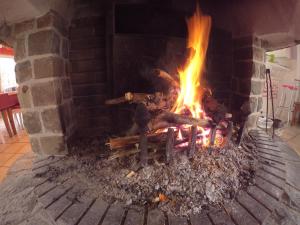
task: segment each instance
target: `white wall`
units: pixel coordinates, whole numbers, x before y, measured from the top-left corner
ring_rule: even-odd
[[[284,109],[280,110],[279,104],[283,96],[283,100],[282,102],[285,107],[289,107],[293,95],[294,95],[292,103],[299,98],[299,91],[294,91],[282,86],[286,85],[297,86],[300,82],[296,82],[295,79],[300,79],[300,46],[296,46],[289,48],[283,49],[267,53],[267,58],[266,67],[271,70],[271,75],[273,87],[274,101],[275,117],[283,121],[287,121],[288,117],[288,109]],[[263,110],[264,116],[266,111],[266,86],[264,90],[263,106]],[[269,57],[272,53],[275,57],[275,63],[268,62]],[[272,117],[271,110],[271,100],[269,97],[269,116]],[[290,118],[292,115],[290,112]]]

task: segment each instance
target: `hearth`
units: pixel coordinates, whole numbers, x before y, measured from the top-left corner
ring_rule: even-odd
[[[232,72],[231,67],[222,66],[222,62],[215,63],[215,57],[211,57],[209,66],[205,57],[216,54],[209,47],[211,27],[211,17],[204,14],[197,5],[193,15],[187,19],[187,28],[186,49],[182,50],[177,60],[172,61],[177,56],[173,53],[180,50],[165,52],[161,49],[149,49],[146,44],[132,49],[136,52],[156,55],[158,59],[152,58],[152,63],[144,58],[138,59],[142,64],[142,70],[137,69],[140,65],[135,63],[132,69],[131,62],[136,62],[136,57],[129,48],[127,57],[121,54],[115,60],[115,72],[121,73],[114,77],[114,91],[118,95],[105,101],[106,106],[112,109],[121,121],[114,124],[116,137],[110,134],[105,147],[98,152],[90,151],[88,146],[84,147],[85,155],[81,155],[83,150],[74,145],[73,154],[76,158],[80,154],[79,161],[86,159],[87,167],[83,166],[84,171],[92,174],[98,192],[102,189],[102,197],[109,201],[122,201],[128,206],[135,205],[161,209],[167,213],[174,215],[187,216],[192,213],[198,213],[205,209],[218,208],[227,200],[233,198],[240,189],[252,184],[257,162],[255,155],[255,147],[246,135],[242,137],[245,119],[251,112],[248,101],[243,101],[239,112],[235,112],[230,105],[229,99],[221,98],[216,94],[221,87],[217,87],[210,77],[211,73],[223,76],[224,72]],[[131,109],[131,117],[128,121],[122,110]],[[228,70],[220,71],[213,69],[217,63]],[[148,44],[149,37],[140,39],[140,43]],[[233,54],[229,51],[224,57],[232,58]],[[138,86],[132,85],[136,80],[140,82]],[[98,160],[93,159],[90,154],[95,155]],[[130,72],[134,72],[135,76],[130,76]],[[124,79],[119,75],[123,75],[129,79]],[[82,142],[77,144],[82,147]],[[118,63],[121,57],[121,64]],[[127,46],[132,47],[131,43]]]

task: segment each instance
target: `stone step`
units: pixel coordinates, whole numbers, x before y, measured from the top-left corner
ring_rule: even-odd
[[[70,51],[85,49],[102,48],[106,47],[105,46],[105,40],[104,38],[94,37],[90,37],[92,38],[88,38],[76,40],[71,40],[70,49]]]
[[[104,61],[98,60],[83,60],[81,61],[75,61],[71,62],[72,72],[77,73],[90,72],[105,71],[105,69],[106,65]]]
[[[76,50],[71,50],[69,54],[70,54],[70,61],[86,60],[91,59],[96,59],[105,61],[105,49],[103,48],[94,48],[92,49],[87,49],[89,50],[84,49]]]
[[[106,73],[103,71],[89,71],[91,72],[71,73],[71,82],[73,85],[76,84],[86,84],[99,83],[103,83],[107,80],[106,77]]]
[[[76,96],[84,96],[97,95],[101,95],[107,93],[107,85],[104,83],[99,83],[95,84],[89,84],[77,85],[73,85],[73,95]]]

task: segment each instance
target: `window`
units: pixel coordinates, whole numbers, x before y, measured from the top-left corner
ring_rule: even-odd
[[[3,92],[8,91],[16,87],[17,86],[16,82],[15,69],[15,62],[13,58],[11,57],[0,57],[0,91]]]

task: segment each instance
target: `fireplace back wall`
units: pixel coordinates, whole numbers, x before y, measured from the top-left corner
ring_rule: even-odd
[[[152,76],[151,70],[157,68],[162,69],[173,75],[177,74],[177,68],[183,63],[186,53],[186,38],[187,34],[185,18],[191,16],[184,13],[164,8],[157,8],[147,5],[121,5],[120,7],[116,6],[115,17],[115,32],[113,36],[113,72],[112,79],[113,97],[123,96],[127,92],[136,92],[153,93],[156,91],[165,91],[167,87],[163,80]],[[217,28],[213,24],[212,28],[206,62],[207,65],[204,76],[205,80],[205,85],[211,89],[215,98],[229,107],[230,106],[231,86],[233,55],[232,40],[231,33]],[[130,127],[134,106],[122,105],[113,108],[114,125],[117,129],[115,131],[124,131]],[[141,12],[137,14],[133,13],[134,11]]]

